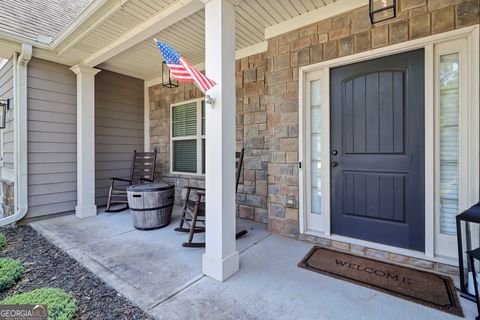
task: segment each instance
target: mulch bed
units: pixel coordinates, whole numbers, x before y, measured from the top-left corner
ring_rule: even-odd
[[[29,226],[23,226],[15,228],[0,228],[0,232],[5,233],[7,240],[7,247],[0,253],[0,257],[5,257],[17,259],[21,261],[25,269],[23,277],[15,286],[0,293],[0,301],[9,296],[39,288],[50,287],[60,288],[74,295],[78,305],[77,318],[82,320],[91,319],[113,320],[126,319],[149,319],[143,311],[129,302],[115,290],[103,282],[95,275],[54,245],[48,241]]]

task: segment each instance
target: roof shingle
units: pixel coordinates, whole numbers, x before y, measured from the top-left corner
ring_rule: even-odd
[[[2,14],[0,20],[0,30],[32,39],[36,40],[38,35],[48,36],[54,38],[58,36],[81,12],[92,0],[0,0],[0,11]]]

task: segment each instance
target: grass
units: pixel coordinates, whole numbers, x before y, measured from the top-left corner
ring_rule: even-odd
[[[70,320],[74,318],[77,309],[76,300],[72,295],[58,288],[43,288],[37,289],[25,293],[14,295],[3,300],[0,304],[43,304],[47,305],[48,316],[48,320]]]
[[[0,292],[13,286],[16,282],[23,274],[23,269],[22,264],[18,261],[13,259],[5,258],[0,258]]]
[[[4,234],[2,233],[0,233],[0,251],[3,250],[6,246],[6,238]]]

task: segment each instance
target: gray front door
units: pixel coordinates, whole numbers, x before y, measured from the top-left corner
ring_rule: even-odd
[[[331,183],[332,233],[379,243],[420,251],[424,251],[425,235],[424,190],[424,51],[422,49],[331,69],[331,91]]]

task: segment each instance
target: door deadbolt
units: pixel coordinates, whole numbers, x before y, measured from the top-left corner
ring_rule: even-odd
[[[334,150],[331,151],[332,156],[333,155],[337,155],[338,153],[338,151],[334,149]]]

